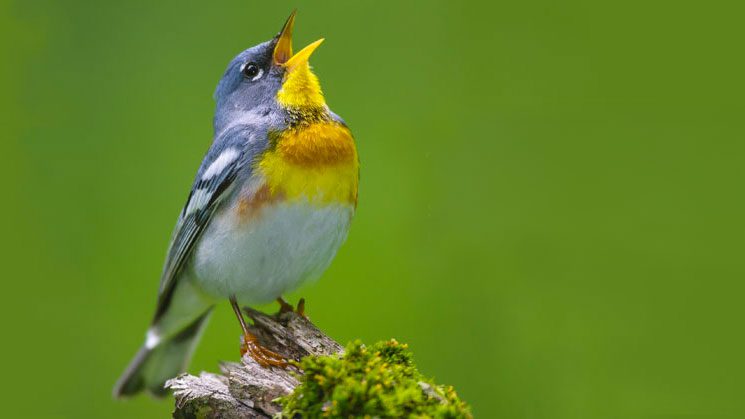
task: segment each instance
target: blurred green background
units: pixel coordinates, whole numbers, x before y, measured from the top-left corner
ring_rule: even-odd
[[[743,344],[745,130],[743,126],[743,12],[735,3],[653,1],[397,2],[99,1],[5,1],[0,2],[0,88],[2,179],[3,343],[0,347],[4,417],[90,418],[166,417],[173,403],[142,397],[121,403],[111,400],[111,386],[140,344],[152,313],[161,266],[173,224],[211,137],[212,92],[228,61],[239,51],[274,36],[293,7],[297,7],[296,48],[323,36],[327,40],[312,59],[332,108],[346,119],[357,137],[363,167],[359,209],[348,240],[322,281],[289,297],[308,297],[310,317],[339,341],[395,338],[410,343],[422,372],[455,387],[480,418],[637,418],[740,417],[745,412]],[[237,360],[238,328],[226,303],[215,314],[189,371],[216,370],[218,360]]]

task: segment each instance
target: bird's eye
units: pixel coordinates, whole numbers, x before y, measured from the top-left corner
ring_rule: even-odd
[[[245,77],[253,81],[260,77],[263,72],[255,63],[251,62],[244,65],[242,71]]]

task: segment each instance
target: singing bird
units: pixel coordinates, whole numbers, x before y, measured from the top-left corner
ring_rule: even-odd
[[[114,388],[114,396],[129,396],[144,390],[158,396],[165,395],[164,382],[184,371],[214,306],[228,299],[243,329],[242,354],[247,353],[263,366],[282,366],[286,363],[280,356],[261,346],[246,326],[238,304],[258,304],[277,300],[285,310],[290,306],[280,296],[320,276],[329,265],[346,237],[357,205],[359,163],[355,142],[345,122],[327,107],[317,76],[311,71],[308,59],[324,39],[319,40],[292,54],[293,11],[277,37],[239,53],[229,64],[216,89],[213,142],[201,165],[173,233],[161,279],[155,314],[143,345]]]

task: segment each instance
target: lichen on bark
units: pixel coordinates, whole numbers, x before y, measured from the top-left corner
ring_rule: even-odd
[[[285,418],[304,417],[339,417],[436,418],[471,418],[470,409],[457,395],[452,387],[440,386],[423,376],[414,365],[411,354],[406,345],[393,340],[376,343],[368,347],[358,341],[348,344],[343,356],[307,356],[297,364],[304,373],[298,376],[300,383],[293,392],[279,400],[284,409],[277,417]]]
[[[394,340],[386,341],[367,346],[358,341],[343,347],[322,332],[306,318],[293,312],[271,315],[246,308],[246,312],[253,321],[251,328],[263,345],[293,361],[294,368],[264,368],[247,355],[238,363],[221,363],[221,375],[203,372],[198,376],[183,374],[167,382],[166,387],[173,390],[176,403],[173,418],[271,418],[354,417],[471,418],[469,408],[456,394],[452,387],[440,386],[424,376],[416,369],[407,346]]]

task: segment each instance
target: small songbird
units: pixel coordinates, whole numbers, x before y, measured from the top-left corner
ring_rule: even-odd
[[[133,395],[144,390],[156,395],[165,395],[164,382],[184,371],[214,306],[221,301],[229,300],[242,328],[241,354],[247,353],[263,366],[285,366],[283,358],[261,346],[248,329],[238,304],[258,304],[277,300],[284,310],[293,308],[280,297],[306,282],[318,278],[330,264],[341,244],[345,241],[357,203],[359,164],[355,142],[345,122],[327,107],[317,76],[311,71],[308,59],[324,39],[314,42],[293,55],[291,42],[295,16],[294,11],[275,38],[241,52],[229,64],[216,89],[213,142],[201,165],[173,233],[161,279],[155,313],[144,344],[115,386],[114,396]]]

